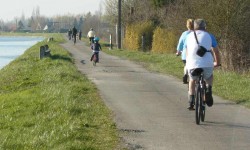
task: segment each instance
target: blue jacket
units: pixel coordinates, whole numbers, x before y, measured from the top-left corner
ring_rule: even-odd
[[[186,38],[189,33],[192,31],[188,30],[186,31],[184,31],[179,39],[179,41],[177,47],[177,51],[182,53],[182,60],[186,60],[186,49],[184,45],[185,45]]]
[[[92,52],[99,52],[101,49],[101,45],[98,43],[94,43],[91,45],[91,49],[94,51]]]

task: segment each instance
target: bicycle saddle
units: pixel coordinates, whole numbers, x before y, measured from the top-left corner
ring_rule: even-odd
[[[191,70],[191,75],[194,76],[199,76],[203,71],[203,69],[201,68],[196,68]]]

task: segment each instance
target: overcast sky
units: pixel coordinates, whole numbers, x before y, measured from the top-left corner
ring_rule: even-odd
[[[99,10],[100,10],[100,4],[104,4],[102,3],[106,0],[1,0],[0,7],[0,19],[6,21],[11,21],[16,17],[20,18],[24,13],[25,17],[26,18],[27,18],[31,17],[32,13],[32,11],[37,9],[35,8],[39,7],[40,9],[40,15],[48,17],[52,17],[57,15],[74,14],[81,14],[89,12],[94,13]],[[106,9],[103,5],[101,9]]]

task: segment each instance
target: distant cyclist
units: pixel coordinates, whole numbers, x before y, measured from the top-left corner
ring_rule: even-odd
[[[90,44],[94,42],[93,39],[94,41],[95,35],[95,30],[94,32],[93,28],[91,28],[87,35],[87,36],[89,39]]]
[[[99,51],[102,50],[101,45],[99,43],[99,38],[97,37],[95,37],[93,41],[95,42],[93,44],[92,42],[91,48],[93,52],[93,53],[90,60],[92,61],[95,54],[96,54],[97,60],[96,62],[99,62]]]
[[[80,29],[79,31],[79,40],[81,40],[82,35],[82,31]]]
[[[72,34],[72,30],[70,28],[68,31],[68,39],[71,40]]]
[[[72,32],[74,43],[76,42],[77,28],[76,30],[75,25],[72,29]]]

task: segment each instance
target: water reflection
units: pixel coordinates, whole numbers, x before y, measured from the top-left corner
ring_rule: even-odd
[[[29,48],[34,45],[38,42],[42,41],[45,38],[41,37],[5,37],[7,36],[1,37],[0,35],[0,69],[2,68],[21,55]]]

